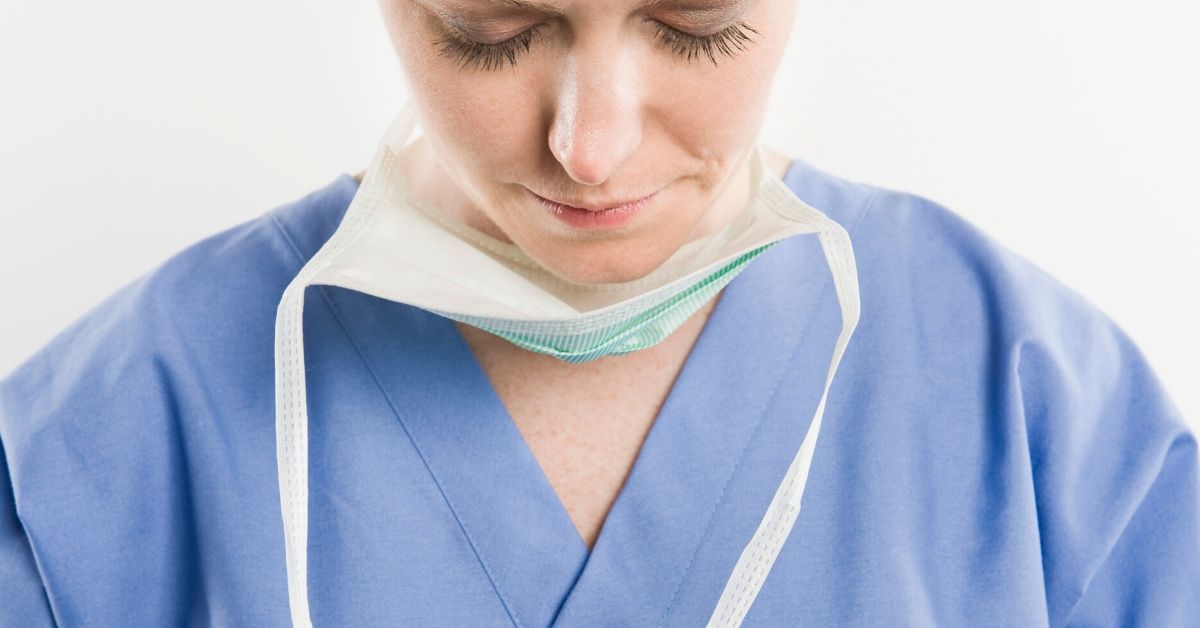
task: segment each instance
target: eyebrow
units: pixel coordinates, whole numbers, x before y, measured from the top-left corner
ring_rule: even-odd
[[[523,10],[529,10],[558,15],[562,12],[555,6],[535,0],[487,0],[493,3],[503,5],[511,8]]]
[[[562,16],[561,10],[552,4],[536,0],[478,0],[487,3],[500,5],[514,9],[539,12],[557,16]],[[643,0],[635,7],[640,10],[671,3],[678,0]],[[745,4],[746,0],[723,0],[717,4],[730,5],[740,5]],[[694,4],[695,0],[690,1],[684,4]]]

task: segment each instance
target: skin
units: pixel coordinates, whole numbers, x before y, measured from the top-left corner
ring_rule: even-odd
[[[461,221],[499,239],[514,243],[553,274],[581,284],[636,280],[660,265],[684,243],[715,231],[744,206],[748,183],[747,157],[760,130],[772,82],[792,25],[796,0],[671,0],[640,10],[640,0],[540,0],[563,15],[504,8],[502,0],[380,0],[380,8],[425,134],[407,149],[404,161],[415,191]],[[599,233],[573,230],[544,209],[531,193],[578,206],[578,201],[635,199],[657,191],[654,201],[620,229]],[[492,44],[539,24],[539,33],[513,65],[487,71],[441,54],[449,23],[468,29],[475,39]],[[730,57],[683,59],[655,39],[654,20],[695,35],[712,34],[740,18],[758,33],[748,33],[753,40]]]
[[[641,0],[539,0],[556,14],[504,8],[504,0],[380,0],[381,13],[406,77],[424,134],[404,148],[399,161],[416,195],[454,219],[517,246],[554,275],[578,283],[609,283],[638,279],[660,265],[684,243],[715,232],[745,207],[749,182],[748,157],[759,134],[771,85],[793,23],[796,0],[667,0],[652,7],[640,7]],[[656,347],[573,365],[523,349],[471,326],[457,325],[587,546],[591,548],[673,383],[717,303],[719,294]],[[533,193],[575,206],[638,198],[657,191],[654,200],[620,228],[602,231],[574,230],[546,210]],[[499,42],[536,26],[539,33],[511,64],[487,70],[441,54],[448,29],[466,29],[476,41]],[[655,38],[655,21],[698,36],[721,31],[740,19],[758,32],[731,56],[683,58]],[[766,167],[781,177],[792,160],[765,145]]]

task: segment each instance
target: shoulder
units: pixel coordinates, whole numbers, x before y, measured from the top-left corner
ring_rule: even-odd
[[[1179,442],[1195,442],[1193,434],[1136,343],[1118,324],[1080,293],[1001,243],[946,206],[918,194],[852,182],[809,168],[797,194],[809,194],[850,231],[859,276],[862,314],[846,358],[861,366],[861,386],[893,391],[912,402],[929,403],[930,411],[953,411],[946,421],[980,413],[983,424],[1004,425],[1023,434],[1034,473],[1053,481],[1062,475],[1059,465],[1082,456],[1112,456],[1113,471],[1127,470],[1136,458],[1146,471],[1153,469],[1168,448]],[[933,430],[942,424],[936,414],[927,414],[922,424]]]
[[[119,289],[77,319],[0,382],[0,486],[0,527],[7,544],[1,554],[24,544],[23,583],[40,583],[65,618],[86,612],[92,619],[141,625],[178,625],[194,608],[195,583],[201,572],[197,530],[216,512],[271,502],[274,458],[258,455],[273,445],[273,325],[278,299],[308,255],[331,233],[354,190],[347,175],[313,193],[193,243]],[[113,607],[111,600],[142,589],[147,581],[158,583],[158,592],[134,609]],[[0,572],[19,564],[3,557]],[[238,512],[251,517],[265,517],[253,508]]]
[[[862,441],[888,443],[898,458],[921,451],[918,469],[947,471],[920,476],[920,483],[963,496],[956,508],[966,508],[971,499],[1003,501],[986,515],[1022,513],[1035,533],[1051,623],[1118,624],[1137,616],[1139,625],[1175,625],[1194,620],[1200,537],[1196,436],[1169,397],[1139,348],[1111,318],[1073,289],[981,230],[950,208],[921,195],[849,181],[806,167],[795,188],[797,194],[844,225],[850,233],[860,282],[862,314],[836,383],[845,396],[838,401],[857,410],[847,430],[847,447]],[[998,533],[1011,536],[1018,528],[1009,526]]]
[[[0,436],[12,457],[14,448],[43,429],[88,431],[101,415],[115,420],[106,427],[117,428],[124,422],[142,420],[152,413],[166,414],[174,384],[201,369],[270,369],[272,364],[253,364],[239,357],[271,352],[275,307],[288,282],[334,229],[355,191],[354,180],[343,174],[320,189],[191,244],[111,294],[76,319],[0,381]]]
[[[863,323],[869,328],[878,324],[894,334],[922,328],[936,331],[945,340],[974,338],[994,344],[999,339],[1011,347],[1049,344],[1055,352],[1084,357],[1090,352],[1129,353],[1134,349],[1128,337],[1107,315],[1077,291],[979,228],[953,209],[920,194],[847,180],[802,163],[793,168],[789,182],[798,196],[830,215],[850,232],[860,279],[863,305]]]

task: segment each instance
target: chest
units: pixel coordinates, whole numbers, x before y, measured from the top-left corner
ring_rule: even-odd
[[[509,414],[585,543],[591,548],[649,433],[705,320],[698,316],[688,321],[658,346],[629,355],[608,357],[582,364],[567,364],[553,358],[524,351],[485,332],[464,326],[459,327]]]
[[[621,372],[609,369],[603,372],[532,373],[510,368],[491,368],[489,377],[517,427],[586,544],[592,547],[607,514],[631,468],[669,390],[674,373],[638,365]]]

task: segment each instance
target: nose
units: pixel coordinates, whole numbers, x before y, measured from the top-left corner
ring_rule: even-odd
[[[640,96],[633,65],[620,59],[619,45],[581,48],[564,60],[555,99],[553,119],[549,131],[549,143],[552,152],[565,171],[578,183],[592,185],[603,183],[619,168],[636,149],[641,140]]]

